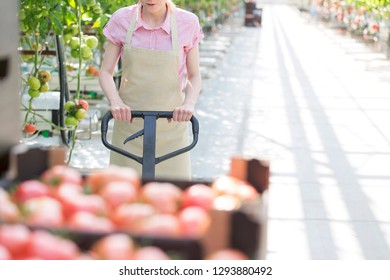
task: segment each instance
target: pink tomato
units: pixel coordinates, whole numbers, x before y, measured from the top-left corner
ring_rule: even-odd
[[[115,181],[109,183],[102,187],[99,193],[101,195],[111,208],[115,208],[124,203],[129,203],[134,202],[137,198],[137,188],[132,184],[128,182],[124,181]]]
[[[141,185],[141,179],[137,172],[133,169],[128,167],[123,167],[111,165],[106,168],[92,173],[87,176],[86,181],[86,185],[91,188],[93,192],[98,193],[100,189],[107,184],[111,182],[118,181],[123,181],[132,184],[138,189]]]
[[[63,206],[63,209],[65,217],[71,217],[74,213],[82,211],[85,212],[89,212],[96,215],[106,215],[108,211],[107,209],[107,205],[102,197],[98,195],[94,194],[89,195],[83,194],[78,194],[70,193],[61,197],[61,202]]]
[[[26,256],[30,258],[40,259],[45,260],[73,260],[78,258],[80,254],[80,251],[78,247],[73,241],[56,236],[48,232],[41,230],[37,230],[32,233],[27,248],[27,252]]]
[[[67,223],[67,227],[72,230],[84,232],[88,232],[107,233],[114,231],[114,226],[112,222],[108,218],[104,217],[98,216],[89,212],[80,211],[73,214],[69,219]]]
[[[27,180],[20,183],[16,188],[13,194],[13,199],[18,203],[22,203],[27,200],[33,198],[45,196],[49,196],[50,192],[49,187],[45,184],[38,180],[33,179],[31,180]]]
[[[143,203],[132,203],[130,204],[123,204],[117,207],[114,211],[111,216],[112,221],[114,222],[119,229],[128,231],[133,232],[137,232],[139,227],[142,220],[155,214],[156,210],[152,205]]]
[[[217,195],[216,191],[208,186],[203,184],[196,184],[187,188],[183,193],[182,207],[194,206],[198,206],[203,208],[207,210],[211,209],[213,205],[213,202]]]
[[[125,234],[121,233],[116,233],[114,234],[108,235],[104,237],[99,240],[93,245],[91,250],[96,254],[99,259],[110,260],[128,260],[133,259],[134,247],[135,247],[134,242],[131,237]]]
[[[62,210],[62,206],[60,202],[54,198],[48,197],[41,197],[39,198],[35,198],[28,200],[21,205],[24,213],[26,213],[25,218],[25,222],[30,225],[45,227],[49,227],[58,228],[62,226],[64,221]]]
[[[75,184],[82,185],[83,179],[81,173],[80,173],[75,169],[66,165],[55,165],[44,172],[41,177],[41,180],[45,183],[51,186],[57,186],[63,183],[71,183]]]
[[[177,216],[172,214],[158,214],[145,218],[140,225],[139,229],[139,233],[145,235],[150,236],[173,237],[179,237],[182,235],[182,231],[180,222]]]
[[[169,213],[173,214],[177,212],[181,203],[183,192],[179,187],[173,184],[169,183],[150,182],[143,186],[141,196],[143,200],[147,203],[149,203],[155,207],[159,212],[164,213]]]
[[[179,218],[184,236],[191,238],[198,238],[202,236],[206,233],[209,228],[211,224],[211,218],[208,212],[204,208],[197,206],[190,206],[183,209],[179,214]]]
[[[24,254],[25,250],[30,238],[30,232],[26,225],[19,224],[4,224],[0,226],[0,245],[5,246],[15,259]]]

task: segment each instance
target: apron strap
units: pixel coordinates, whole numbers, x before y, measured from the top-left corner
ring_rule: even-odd
[[[176,17],[174,11],[170,11],[170,22],[171,30],[172,50],[175,52],[179,53],[179,41],[178,34]],[[125,43],[125,47],[131,46],[130,45],[133,35],[134,29],[138,18],[140,5],[137,5],[137,6],[136,10],[131,19],[128,30],[126,36]]]
[[[179,40],[178,36],[177,23],[175,13],[173,10],[170,12],[170,16],[171,34],[172,44],[172,48],[174,52],[179,52]]]
[[[126,36],[125,43],[125,47],[130,46],[131,40],[133,36],[134,29],[136,24],[139,12],[139,9],[140,5],[137,5],[137,6],[136,10],[131,19],[128,30]]]

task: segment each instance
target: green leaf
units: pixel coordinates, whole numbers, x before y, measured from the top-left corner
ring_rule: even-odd
[[[101,18],[98,18],[92,26],[92,28],[99,28],[101,25]]]
[[[68,0],[68,4],[74,9],[76,9],[77,4],[75,0]]]
[[[64,28],[63,24],[62,23],[59,19],[58,17],[54,17],[53,20],[53,28],[56,34],[58,35],[62,33]]]
[[[46,35],[49,31],[49,22],[46,20],[42,20],[40,23],[39,28],[39,32],[41,37],[44,38],[46,37]]]

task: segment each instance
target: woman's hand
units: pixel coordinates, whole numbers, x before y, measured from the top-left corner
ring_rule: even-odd
[[[191,117],[193,116],[194,110],[194,106],[187,104],[182,104],[184,105],[175,108],[173,112],[173,119],[174,121],[183,122],[190,121]]]
[[[131,111],[130,107],[125,104],[121,99],[118,99],[110,101],[111,107],[111,112],[115,120],[124,121],[132,121],[131,112]]]

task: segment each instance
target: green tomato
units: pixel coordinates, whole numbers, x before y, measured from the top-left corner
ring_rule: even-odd
[[[93,8],[93,12],[96,14],[101,14],[102,13],[102,9],[99,7],[97,8]]]
[[[28,85],[29,85],[31,89],[35,90],[39,90],[39,89],[41,85],[41,84],[38,78],[32,76],[28,78]]]
[[[88,61],[92,59],[93,57],[92,53],[90,56],[85,57],[81,58],[85,61]]]
[[[36,98],[40,96],[40,92],[39,90],[35,90],[31,88],[28,90],[28,94],[33,98]]]
[[[87,111],[81,108],[77,110],[75,116],[77,120],[81,120],[84,119],[87,113]]]
[[[83,44],[80,49],[81,54],[82,58],[87,59],[87,58],[91,58],[93,54],[92,55],[92,51],[91,48],[84,44]]]
[[[101,6],[99,2],[97,2],[93,7],[92,5],[92,9],[95,14],[99,14],[103,12],[102,11]]]
[[[71,28],[72,35],[74,36],[78,35],[79,32],[78,27],[76,24],[72,24],[74,25],[71,25],[70,30]]]
[[[87,0],[86,4],[88,7],[92,7],[92,6],[96,5],[96,1],[94,0]]]
[[[32,61],[33,57],[33,55],[28,55],[22,54],[21,56],[23,61],[29,62],[27,61]]]
[[[69,43],[73,36],[72,33],[65,33],[63,37],[65,42]]]
[[[80,55],[79,49],[72,49],[71,52],[71,56],[74,58],[78,59],[79,57],[79,53]]]
[[[69,45],[71,48],[72,49],[78,49],[80,45],[79,38],[77,37],[72,37],[69,41]]]
[[[65,120],[65,122],[66,126],[70,127],[74,127],[78,125],[78,121],[75,117],[71,116],[67,116]]]
[[[76,106],[75,102],[71,101],[67,101],[64,106],[66,111],[67,112],[71,114],[74,114],[76,110]]]
[[[93,36],[88,36],[85,41],[85,44],[91,49],[92,49],[96,48],[98,44],[98,40],[97,37]]]
[[[42,83],[40,88],[39,91],[40,92],[47,92],[49,89],[49,84],[45,82],[43,83]]]

